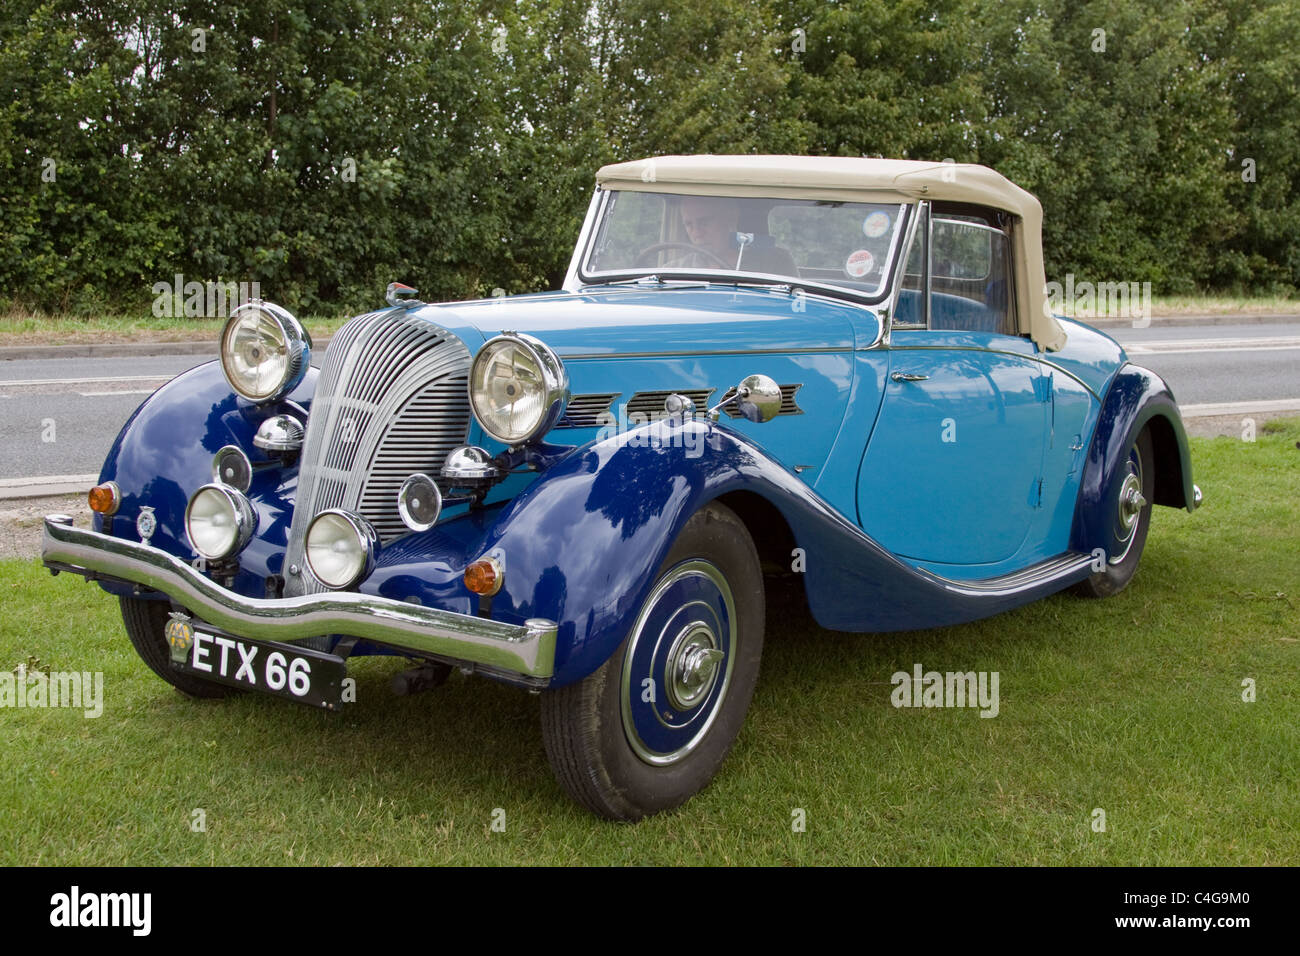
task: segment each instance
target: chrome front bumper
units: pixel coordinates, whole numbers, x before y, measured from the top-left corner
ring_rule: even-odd
[[[351,636],[394,648],[430,654],[536,678],[549,678],[553,674],[557,624],[546,619],[530,619],[520,626],[355,592],[337,592],[278,599],[252,599],[221,587],[183,561],[155,547],[75,527],[68,516],[52,515],[45,518],[41,560],[52,569],[94,574],[156,590],[210,624],[238,636],[289,643],[328,634]]]

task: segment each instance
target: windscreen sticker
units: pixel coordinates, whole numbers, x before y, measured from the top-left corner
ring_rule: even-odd
[[[869,251],[864,249],[855,251],[849,255],[844,268],[845,272],[852,278],[861,278],[867,275],[872,271],[874,264],[874,255]]]
[[[864,219],[862,227],[864,235],[870,238],[878,238],[886,234],[892,221],[888,213],[877,210],[871,213]]]

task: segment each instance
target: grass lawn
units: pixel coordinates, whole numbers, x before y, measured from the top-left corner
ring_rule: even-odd
[[[540,741],[538,698],[482,680],[455,677],[443,688],[407,699],[390,696],[386,680],[401,663],[369,660],[354,665],[359,702],[338,716],[252,695],[217,702],[184,699],[149,672],[125,641],[115,599],[67,574],[53,580],[35,561],[0,561],[0,667],[104,671],[105,707],[97,720],[73,710],[0,709],[0,864],[49,864],[749,863],[762,864],[1294,864],[1300,857],[1300,420],[1265,425],[1254,444],[1226,438],[1193,440],[1193,459],[1207,504],[1195,514],[1157,508],[1141,569],[1130,589],[1106,602],[1056,596],[1015,612],[961,627],[881,636],[834,634],[789,614],[770,621],[760,685],[738,745],[712,785],[679,810],[631,826],[599,821],[568,801],[551,776]],[[938,671],[998,671],[1001,713],[985,720],[974,710],[894,709],[890,674],[917,664]],[[1243,702],[1244,678],[1256,681],[1257,700]],[[192,812],[204,810],[206,831],[191,830]],[[1105,833],[1092,828],[1096,808],[1105,810]],[[496,808],[504,810],[504,833],[491,828]],[[792,828],[795,810],[804,810],[805,832]]]

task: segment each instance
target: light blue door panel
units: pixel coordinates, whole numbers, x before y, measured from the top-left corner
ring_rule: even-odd
[[[1049,411],[1049,426],[1044,461],[1043,506],[1029,543],[1036,546],[1024,553],[1025,563],[1030,564],[1062,552],[1068,549],[1084,463],[1100,406],[1099,401],[1080,381],[1060,369],[1044,368],[1044,372],[1050,379],[1052,401]]]
[[[1041,483],[1049,396],[1038,364],[1032,357],[975,347],[951,348],[952,334],[911,331],[895,333],[882,407],[863,460],[859,478],[858,507],[862,529],[894,553],[913,560],[959,565],[990,564],[1010,559],[1021,549],[1041,508]],[[962,338],[972,346],[998,346],[1004,341],[1022,351],[1019,341],[992,334],[966,333]],[[923,376],[916,380],[895,380],[893,376]]]

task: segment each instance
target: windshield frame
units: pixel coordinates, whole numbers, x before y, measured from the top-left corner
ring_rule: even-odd
[[[731,286],[760,285],[815,291],[819,294],[868,306],[877,307],[891,300],[898,277],[900,257],[910,235],[917,205],[900,196],[896,205],[900,208],[899,219],[892,236],[887,259],[883,267],[884,282],[875,292],[868,292],[808,278],[731,270],[700,268],[647,267],[591,273],[587,271],[595,241],[614,195],[620,192],[638,192],[651,190],[616,190],[598,186],[573,258],[572,275],[582,287],[603,286],[649,278],[668,280],[690,280]],[[689,195],[664,189],[651,191],[670,196]],[[773,201],[787,197],[773,196]]]

